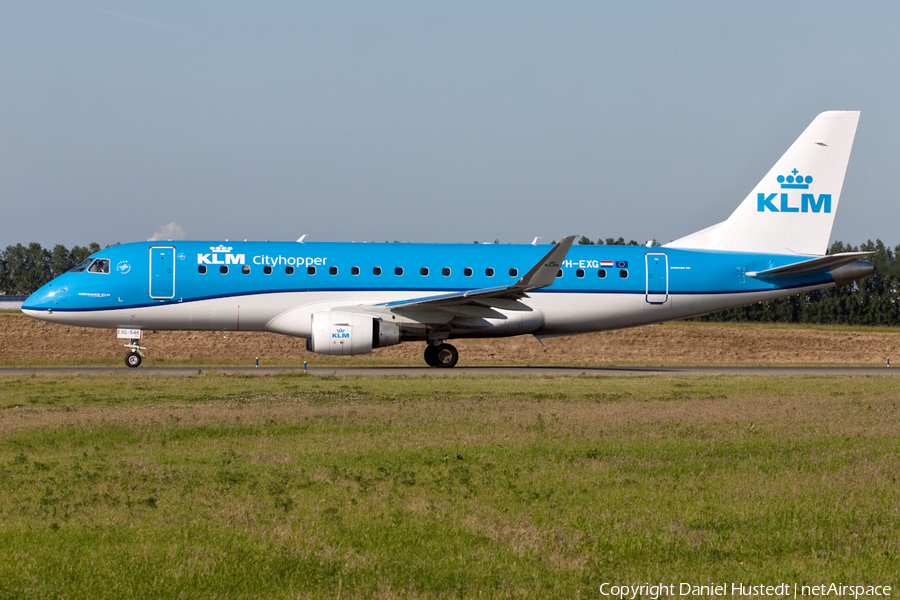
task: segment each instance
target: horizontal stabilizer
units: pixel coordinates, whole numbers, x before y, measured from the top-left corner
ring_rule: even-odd
[[[758,272],[746,272],[747,276],[758,278],[769,278],[793,276],[820,271],[826,271],[840,267],[849,264],[872,254],[872,252],[849,252],[829,255]]]

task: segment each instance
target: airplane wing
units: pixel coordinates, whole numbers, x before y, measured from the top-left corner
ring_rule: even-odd
[[[824,271],[836,268],[853,262],[873,254],[873,252],[848,252],[819,257],[797,263],[792,264],[757,272],[746,272],[747,276],[759,278],[768,278],[792,276],[819,271]]]
[[[567,236],[557,244],[521,278],[514,285],[478,289],[389,302],[374,305],[350,307],[341,309],[346,310],[398,315],[422,324],[445,324],[457,317],[489,318],[502,319],[506,318],[502,313],[496,312],[495,308],[511,311],[529,311],[533,309],[517,301],[528,296],[527,292],[549,286],[555,281],[560,267],[576,236]]]

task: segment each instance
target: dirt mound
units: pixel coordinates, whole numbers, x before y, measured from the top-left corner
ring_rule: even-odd
[[[597,365],[608,364],[822,364],[883,364],[887,356],[896,355],[900,363],[900,330],[867,330],[844,328],[676,322],[625,330],[546,339],[543,346],[530,336],[490,340],[459,340],[452,342],[460,350],[461,364],[488,362]],[[0,360],[6,363],[20,359],[90,360],[123,358],[125,351],[114,331],[54,325],[30,318],[19,312],[1,312],[0,317]],[[146,331],[143,343],[150,358],[184,359],[204,359],[249,362],[259,357],[261,362],[282,359],[310,360],[317,355],[305,351],[304,340],[268,333],[232,332],[225,338],[214,332]],[[411,343],[377,350],[370,355],[351,357],[352,361],[385,360],[421,362],[423,343]]]

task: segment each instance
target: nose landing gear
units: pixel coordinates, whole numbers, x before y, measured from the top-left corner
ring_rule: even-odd
[[[459,358],[459,354],[456,348],[449,344],[441,343],[436,345],[432,344],[427,344],[424,354],[424,360],[430,367],[449,368],[454,367],[457,363]]]
[[[139,339],[131,339],[129,344],[125,344],[124,347],[129,348],[130,352],[125,355],[125,363],[128,367],[133,368],[139,367],[144,356],[141,350],[147,349],[138,345]]]

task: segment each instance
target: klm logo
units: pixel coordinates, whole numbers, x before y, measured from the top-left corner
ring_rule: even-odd
[[[831,213],[831,194],[819,194],[817,199],[815,194],[801,192],[799,206],[797,202],[797,192],[792,193],[784,192],[770,194],[758,193],[757,202],[757,212],[803,213]],[[797,169],[793,169],[790,176],[778,175],[777,180],[782,190],[808,190],[810,185],[813,181],[813,177],[799,175]]]
[[[226,247],[221,245],[219,246],[210,247],[211,253],[203,254],[198,254],[198,264],[210,264],[227,265],[232,264],[237,265],[241,265],[245,264],[245,254],[231,254],[232,247]],[[221,253],[223,258],[218,257]]]
[[[349,339],[351,334],[343,328],[339,328],[332,333],[332,339]]]

